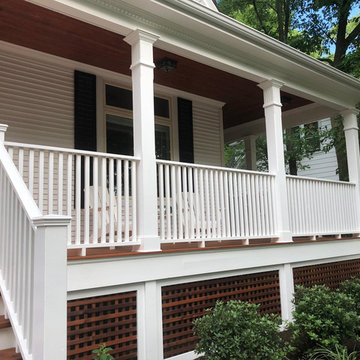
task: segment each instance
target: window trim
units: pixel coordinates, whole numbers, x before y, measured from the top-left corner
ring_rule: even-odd
[[[118,87],[127,90],[132,91],[131,87],[124,85],[115,84],[108,81],[104,81],[102,89],[103,89],[102,100],[103,98],[103,139],[104,149],[107,153],[107,123],[106,118],[107,114],[122,117],[128,118],[133,120],[133,111],[131,110],[121,108],[112,106],[106,104],[106,86],[109,85],[114,87]],[[155,121],[154,125],[157,124],[169,127],[170,143],[170,161],[173,161],[175,150],[174,152],[173,129],[173,119],[172,98],[162,95],[154,94],[154,97],[158,97],[167,100],[169,105],[169,118],[159,116],[155,116]]]

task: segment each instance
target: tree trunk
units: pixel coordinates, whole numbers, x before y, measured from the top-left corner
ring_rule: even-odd
[[[338,166],[338,171],[339,179],[340,181],[344,181],[348,180],[348,170],[346,153],[343,150],[339,142],[335,142],[335,147],[336,155]],[[332,128],[334,128],[338,126],[338,124],[336,124],[335,117],[331,117],[331,124]],[[341,137],[345,137],[343,130],[341,136]]]
[[[289,161],[289,171],[291,175],[297,175],[297,171],[298,171],[296,158],[292,156],[291,155],[293,152],[294,151],[292,142],[291,141],[291,136],[293,135],[294,131],[293,127],[289,129],[286,129],[286,133],[287,137],[286,146],[287,152],[290,154]]]

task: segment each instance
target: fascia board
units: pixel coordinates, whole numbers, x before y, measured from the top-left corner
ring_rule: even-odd
[[[224,14],[210,10],[201,6],[194,6],[190,0],[155,0],[158,2],[173,4],[190,14],[199,19],[205,20],[209,24],[213,24],[218,29],[222,29],[237,36],[242,39],[245,40],[254,45],[258,45],[261,49],[266,49],[296,63],[301,63],[308,68],[314,67],[318,73],[322,73],[327,76],[338,77],[343,81],[347,81],[354,84],[356,86],[360,87],[360,81],[352,76],[332,67],[326,65],[314,58],[286,44],[275,39],[229,17]]]

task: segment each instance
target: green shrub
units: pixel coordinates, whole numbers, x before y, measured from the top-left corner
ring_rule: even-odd
[[[294,322],[289,325],[289,329],[293,331],[292,341],[294,358],[297,359],[304,354],[309,354],[317,348],[324,347],[333,351],[344,349],[344,343],[348,340],[357,338],[356,334],[360,326],[360,319],[354,310],[354,300],[345,294],[338,291],[332,291],[327,287],[323,285],[318,285],[311,288],[297,287],[294,298],[295,310],[293,313],[293,318]]]
[[[309,360],[356,360],[357,358],[357,352],[353,351],[355,352],[348,353],[348,350],[345,348],[341,348],[337,346],[336,345],[335,351],[334,351],[324,348],[317,349],[313,352],[309,358]]]
[[[96,360],[114,360],[114,357],[108,353],[113,349],[110,347],[106,347],[106,345],[105,343],[101,345],[100,346],[98,349],[93,350],[93,352],[95,355],[93,359]]]
[[[207,313],[201,318],[194,321],[194,332],[199,338],[195,352],[199,354],[202,353],[205,355],[204,359],[219,360],[282,360],[287,352],[287,346],[283,347],[279,332],[279,327],[281,323],[281,319],[275,315],[269,315],[261,316],[258,312],[259,305],[252,304],[240,301],[230,301],[227,303],[217,302],[213,310],[207,308]]]
[[[351,280],[347,280],[342,283],[340,288],[341,292],[347,295],[353,299],[355,304],[355,308],[354,309],[359,316],[360,316],[360,279],[358,278],[352,278]]]

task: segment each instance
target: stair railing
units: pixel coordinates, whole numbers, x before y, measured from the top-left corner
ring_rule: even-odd
[[[0,124],[0,274],[0,291],[4,302],[5,312],[11,323],[18,347],[24,360],[66,359],[66,302],[67,296],[66,277],[67,245],[68,228],[70,221],[69,217],[49,215],[43,217],[40,211],[4,146],[4,140],[7,126]]]

